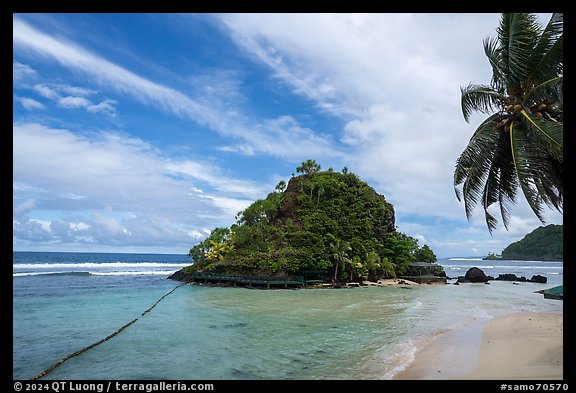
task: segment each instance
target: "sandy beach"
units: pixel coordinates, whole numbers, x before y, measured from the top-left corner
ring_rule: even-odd
[[[426,380],[431,379],[501,380],[563,380],[563,313],[543,313],[521,312],[506,315],[483,322],[473,323],[463,328],[441,333],[415,355],[415,359],[407,368],[396,375],[394,379]]]

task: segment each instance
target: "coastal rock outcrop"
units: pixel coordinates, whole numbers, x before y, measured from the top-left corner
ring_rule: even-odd
[[[193,281],[192,278],[191,274],[181,269],[175,272],[167,278],[173,280],[185,282],[189,282]]]
[[[237,214],[236,223],[228,227],[214,228],[208,237],[191,248],[188,254],[193,262],[168,278],[172,280],[219,283],[249,283],[263,286],[292,285],[297,282],[307,286],[313,284],[376,281],[381,278],[396,277],[410,269],[413,261],[434,263],[437,257],[427,245],[420,247],[417,239],[396,230],[394,206],[371,186],[345,167],[340,173],[331,168],[323,172],[314,160],[308,160],[295,170],[300,175],[293,175],[288,182],[282,181],[263,199],[259,199]],[[443,267],[438,265],[438,270],[442,271]]]
[[[505,273],[507,274],[500,274],[497,278],[496,276],[495,280],[508,281],[530,282],[541,283],[547,283],[547,277],[540,275],[533,275],[529,280],[524,276],[519,277],[514,274],[510,273]]]
[[[489,281],[490,278],[480,269],[476,267],[471,267],[466,273],[464,277],[460,277],[458,278],[458,282],[485,282]]]
[[[539,275],[533,275],[530,280],[531,282],[542,283],[547,283],[547,277]]]
[[[491,280],[519,282],[547,283],[547,277],[540,275],[534,275],[529,279],[523,276],[519,277],[512,273],[504,273],[495,278],[491,276],[487,275],[480,269],[476,267],[472,267],[466,272],[465,276],[458,277],[456,284],[459,283],[482,282],[486,283]]]

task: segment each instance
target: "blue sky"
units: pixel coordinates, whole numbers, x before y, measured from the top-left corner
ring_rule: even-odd
[[[482,40],[495,35],[500,13],[430,14],[140,14],[34,14],[13,14],[13,250],[186,253],[215,227],[232,225],[236,214],[257,199],[265,198],[280,180],[287,181],[303,160],[314,159],[325,169],[341,170],[345,165],[395,206],[397,229],[430,246],[438,257],[481,256],[496,252],[542,225],[521,198],[512,209],[508,231],[501,225],[490,235],[479,208],[469,222],[454,192],[452,176],[456,160],[483,117],[479,114],[466,124],[460,109],[460,87],[469,83],[488,84],[492,73],[483,51]],[[562,224],[562,214],[547,209],[546,224]],[[541,14],[543,24],[551,15]]]

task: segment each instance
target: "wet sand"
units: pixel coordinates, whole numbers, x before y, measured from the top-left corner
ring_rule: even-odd
[[[548,380],[563,380],[563,313],[545,313],[519,312],[498,317],[485,322],[474,322],[462,328],[448,331],[439,335],[428,345],[417,353],[413,362],[404,370],[395,375],[394,379],[426,380],[431,379],[503,380],[531,379]]]

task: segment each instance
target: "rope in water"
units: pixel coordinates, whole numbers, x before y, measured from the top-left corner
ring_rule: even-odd
[[[71,358],[79,355],[109,340],[140,319],[136,318],[124,325],[113,333],[106,337],[92,344],[66,356],[62,358],[45,370],[31,379],[32,380],[36,380],[46,375],[62,364],[67,360]],[[141,315],[142,316],[149,312],[159,303],[178,288],[187,283],[184,283],[177,286],[168,292],[159,299],[150,307],[144,311]]]

